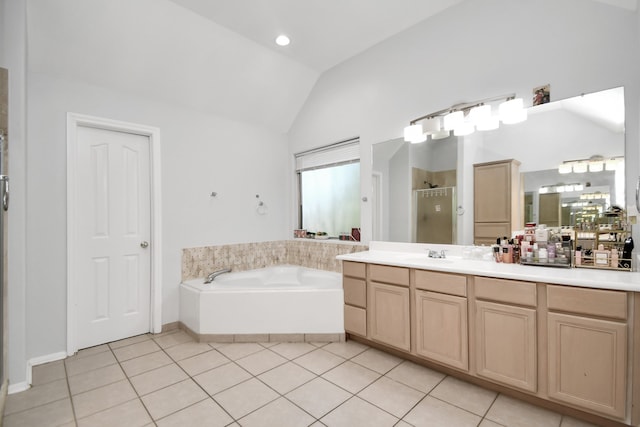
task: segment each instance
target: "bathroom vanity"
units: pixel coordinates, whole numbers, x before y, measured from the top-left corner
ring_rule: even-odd
[[[640,425],[640,273],[548,268],[463,259],[455,256],[456,246],[450,246],[451,255],[444,259],[429,259],[426,251],[435,245],[371,242],[370,251],[338,256],[343,262],[344,309],[345,329],[349,337],[477,384],[601,425]]]

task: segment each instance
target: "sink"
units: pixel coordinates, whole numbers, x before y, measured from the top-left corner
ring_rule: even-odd
[[[439,264],[444,263],[453,263],[454,261],[453,259],[445,258],[431,258],[424,254],[404,254],[397,257],[398,261],[417,262],[422,262]]]

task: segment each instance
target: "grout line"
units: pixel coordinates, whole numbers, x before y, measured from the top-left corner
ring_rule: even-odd
[[[232,424],[237,421],[231,414],[206,391],[182,366],[178,363],[157,343],[156,343],[167,356],[178,368],[182,370],[193,383],[202,390],[207,397],[184,408],[182,408],[170,414],[167,414],[164,418],[174,414],[205,400],[210,399],[224,411],[233,421],[228,425]],[[232,363],[234,362],[223,354],[224,353],[218,352]],[[209,346],[213,351],[217,351],[214,347]],[[208,372],[212,370],[218,368],[216,367],[204,372]],[[226,363],[217,367],[223,366],[228,364]],[[155,420],[151,417],[154,422],[155,424]],[[192,342],[196,342],[195,340]],[[198,355],[194,355],[194,357]],[[200,375],[201,373],[197,374]]]
[[[144,409],[148,415],[154,425],[156,425],[155,421],[153,417],[150,413],[144,402],[131,381],[130,377],[128,376],[121,363],[116,356],[111,346],[107,346],[112,353],[117,362],[118,365],[122,371],[131,388],[132,388],[137,397],[137,398]]]

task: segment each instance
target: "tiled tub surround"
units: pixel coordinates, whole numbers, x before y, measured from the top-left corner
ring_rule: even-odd
[[[341,242],[319,241],[308,239],[295,239],[289,240],[224,245],[182,249],[182,282],[203,277],[214,271],[230,267],[234,271],[243,271],[277,265],[288,264],[328,271],[341,272],[341,265],[335,256],[364,251],[368,249],[366,245]]]
[[[231,268],[234,273],[288,264],[336,273],[341,271],[341,263],[335,259],[337,255],[358,252],[368,249],[365,245],[340,242],[332,242],[298,239],[292,240],[228,245],[183,249],[182,266],[182,282],[186,283],[201,279],[211,272],[225,268]],[[319,329],[317,323],[304,330],[304,318],[297,324],[292,323],[291,330],[286,331],[281,328],[270,330],[258,327],[254,330],[235,330],[240,321],[230,321],[228,329],[218,321],[209,321],[213,311],[217,312],[211,303],[216,296],[209,292],[199,292],[192,286],[181,285],[180,294],[180,328],[186,331],[199,342],[246,342],[250,341],[277,342],[327,342],[344,341],[344,332],[342,326],[339,331],[334,327]],[[317,302],[324,300],[327,316],[338,318],[342,324],[342,289],[340,285],[339,305],[334,304],[334,298],[324,290],[314,297],[310,295],[280,292],[282,303],[287,307],[296,310],[292,298],[303,298],[302,304],[310,298]],[[255,304],[256,293],[249,292],[242,296],[248,305]],[[244,306],[236,308],[239,313],[244,310]],[[269,293],[269,298],[277,297]],[[226,298],[230,295],[218,295]],[[231,296],[237,299],[237,294]]]

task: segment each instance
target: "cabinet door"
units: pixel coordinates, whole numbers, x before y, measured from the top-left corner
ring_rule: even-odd
[[[496,163],[477,165],[474,168],[474,222],[511,222],[511,162],[501,162]]]
[[[548,353],[549,397],[554,399],[604,414],[624,419],[625,413],[627,328],[626,324],[603,320],[553,313],[548,313]]]
[[[368,295],[367,313],[368,329],[371,339],[383,343],[408,351],[410,350],[410,330],[409,311],[410,301],[408,288],[372,282],[369,286]]]
[[[536,310],[532,309],[481,301],[476,301],[476,358],[478,375],[490,379],[521,389],[535,392],[537,388]]]
[[[349,305],[344,305],[344,323],[345,331],[349,333],[356,334],[365,337],[366,335],[366,310],[362,308],[356,307]]]
[[[468,337],[467,314],[467,298],[419,290],[416,293],[416,350],[417,354],[442,363],[467,371],[468,367]]]

